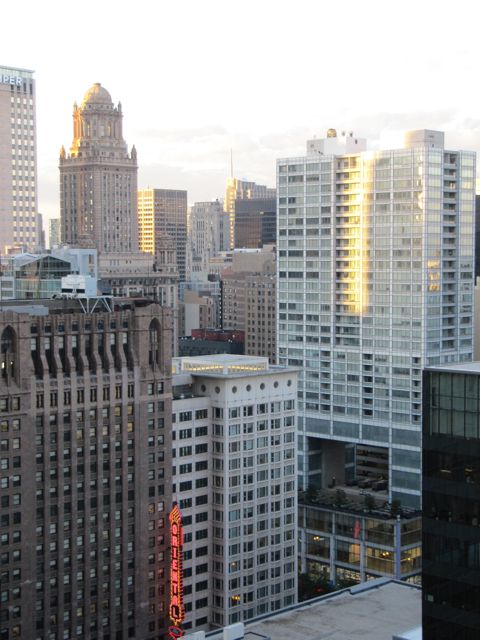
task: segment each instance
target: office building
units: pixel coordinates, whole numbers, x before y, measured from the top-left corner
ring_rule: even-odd
[[[479,404],[480,362],[428,368],[424,373],[423,484],[423,560],[422,577],[423,599],[423,640],[448,640],[455,638],[466,640],[480,637],[480,504],[479,500],[480,482],[480,447]]]
[[[294,604],[297,596],[296,516],[297,512],[295,423],[296,419],[296,369],[269,365],[268,359],[225,354],[173,359],[173,499],[177,501],[182,512],[185,533],[184,558],[185,629],[211,628],[245,620]]]
[[[260,248],[266,245],[274,245],[276,242],[276,197],[268,198],[243,199],[235,200],[235,248]]]
[[[147,189],[138,190],[138,218],[139,244],[141,251],[147,252],[156,255],[158,246],[168,237],[173,243],[176,251],[176,256],[179,278],[182,283],[186,278],[187,217],[187,192],[183,190],[159,189]]]
[[[306,156],[278,160],[278,329],[277,334],[279,363],[300,367],[299,395],[300,465],[304,486],[327,487],[334,475],[338,483],[357,479],[355,449],[373,447],[378,460],[380,448],[388,460],[388,472],[371,470],[362,481],[373,483],[387,478],[389,501],[399,500],[404,507],[419,508],[421,493],[421,461],[422,367],[446,363],[468,361],[472,359],[472,320],[474,253],[475,153],[466,151],[451,151],[444,148],[443,133],[423,130],[407,133],[405,149],[352,152],[362,141],[348,135],[343,148],[349,153],[337,153],[342,141],[331,132],[323,147],[318,141]]]
[[[38,242],[37,195],[36,115],[36,91],[33,71],[11,67],[0,66],[0,254],[5,255],[19,251],[33,251],[37,249]]]
[[[141,638],[152,640],[164,637],[168,602],[167,585],[168,512],[171,504],[170,465],[171,437],[171,378],[170,373],[171,315],[169,310],[119,301],[113,311],[99,298],[94,312],[83,313],[81,301],[67,298],[33,304],[14,301],[9,308],[5,302],[0,313],[0,448],[1,524],[0,535],[1,581],[0,638],[38,639],[51,638]]]
[[[75,103],[73,113],[73,141],[68,154],[62,146],[59,162],[60,175],[61,241],[72,246],[95,247],[100,253],[134,252],[138,250],[138,241],[136,207],[137,189],[137,154],[134,146],[129,153],[122,131],[123,114],[121,104],[114,106],[109,92],[97,82],[86,93],[80,106]]]
[[[224,210],[229,214],[230,224],[230,241],[229,248],[232,249],[236,246],[235,241],[235,203],[237,200],[252,199],[269,199],[277,197],[275,188],[270,188],[263,185],[259,185],[251,181],[246,181],[231,177],[227,179],[224,206]]]

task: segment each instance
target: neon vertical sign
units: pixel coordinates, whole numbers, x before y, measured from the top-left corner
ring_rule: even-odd
[[[172,624],[169,628],[169,636],[174,639],[184,636],[184,632],[181,626],[185,615],[183,599],[183,531],[181,514],[177,504],[175,503],[169,517],[170,525],[171,547],[170,580],[170,599],[169,616]]]

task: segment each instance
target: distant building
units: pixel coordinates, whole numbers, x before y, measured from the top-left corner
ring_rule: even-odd
[[[61,233],[60,218],[51,218],[49,221],[49,245],[50,249],[57,247],[61,244]]]
[[[295,405],[297,372],[290,368],[271,366],[267,359],[232,355],[214,355],[173,360],[173,457],[175,469],[172,491],[183,513],[185,527],[184,586],[186,613],[184,629],[210,628],[249,619],[294,604],[297,598],[297,518]]]
[[[185,281],[186,277],[187,218],[187,191],[168,189],[147,189],[138,190],[138,218],[139,244],[141,251],[147,252],[156,255],[159,242],[167,235],[175,246],[178,272],[180,281]]]
[[[241,199],[235,201],[235,248],[260,248],[266,245],[274,245],[276,242],[276,198],[266,198],[262,199],[256,198],[254,199]]]
[[[194,272],[206,272],[209,259],[220,252],[228,249],[230,236],[229,227],[229,216],[223,209],[223,203],[217,200],[212,202],[197,202],[190,208],[188,227],[188,270],[190,275]]]
[[[466,364],[447,365],[425,369],[424,376],[423,470],[423,560],[422,579],[423,601],[423,640],[471,639],[480,637],[480,501],[480,434],[479,419],[480,397],[480,362]]]
[[[239,200],[265,198],[271,199],[276,197],[276,192],[275,188],[270,188],[263,185],[259,185],[254,182],[241,180],[232,177],[227,179],[224,206],[224,210],[229,214],[230,220],[230,248],[232,249],[236,246],[235,241],[235,201]]]
[[[194,291],[188,289],[184,291],[183,299],[179,304],[180,330],[180,336],[187,336],[191,335],[192,330],[198,329],[215,328],[217,325],[217,317],[218,313],[217,306],[217,301],[215,297],[208,295],[202,295]]]
[[[198,329],[191,331],[191,336],[184,336],[179,339],[179,356],[194,356],[220,354],[232,354],[243,355],[245,336],[243,331],[229,331],[209,329]]]
[[[83,276],[88,276],[97,283],[96,250],[80,249],[61,249],[50,253],[36,254],[22,253],[3,259],[1,264],[0,287],[0,301],[10,300],[47,299],[61,292],[62,288],[62,279],[71,274],[79,274]]]
[[[41,213],[37,213],[37,240],[36,251],[40,252],[45,251],[46,247],[46,243],[44,226],[43,221],[43,216]]]
[[[20,251],[36,251],[40,240],[39,236],[38,221],[36,130],[36,89],[33,71],[19,68],[0,66],[0,185],[0,255],[5,255]]]
[[[271,363],[276,363],[276,292],[275,253],[266,250],[258,254],[246,252],[234,252],[234,257],[231,269],[224,271],[221,277],[222,291],[222,329],[237,329],[245,332],[245,354],[268,357]],[[250,263],[251,267],[246,266]]]
[[[80,106],[74,105],[73,118],[74,137],[69,153],[62,147],[59,162],[60,174],[61,242],[74,246],[95,247],[99,253],[136,252],[138,248],[136,205],[137,191],[137,154],[134,146],[129,153],[122,131],[123,114],[120,102],[115,108],[109,92],[96,82],[87,92]]]

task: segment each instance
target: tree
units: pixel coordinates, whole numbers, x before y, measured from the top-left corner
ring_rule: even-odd
[[[315,502],[318,496],[318,491],[316,487],[310,484],[305,492],[305,501],[309,503],[314,502]]]
[[[340,505],[344,505],[347,501],[347,497],[346,492],[342,489],[337,489],[335,493],[335,504]]]
[[[390,510],[390,512],[393,517],[396,517],[397,515],[401,515],[402,511],[401,505],[401,501],[398,499],[393,499],[391,503]]]
[[[365,507],[369,512],[373,510],[375,508],[376,504],[375,498],[370,494],[367,493],[364,498],[364,503]]]

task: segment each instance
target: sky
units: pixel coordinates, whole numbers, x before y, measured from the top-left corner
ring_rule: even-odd
[[[22,16],[3,20],[0,44],[0,65],[34,69],[37,87],[37,121],[39,210],[47,218],[59,216],[58,157],[62,144],[68,150],[72,141],[72,109],[94,82],[100,82],[110,93],[114,102],[122,102],[125,141],[138,149],[139,187],[187,189],[189,203],[223,197],[226,178],[230,175],[230,149],[233,154],[234,176],[274,186],[276,158],[303,154],[307,137],[322,137],[330,126],[368,139],[370,148],[400,147],[405,129],[427,128],[445,130],[447,147],[480,150],[480,82],[478,76],[478,30],[480,7],[475,0],[408,0],[398,1],[256,0],[138,0],[134,3],[123,0],[84,0],[80,3],[54,0],[22,0]]]

